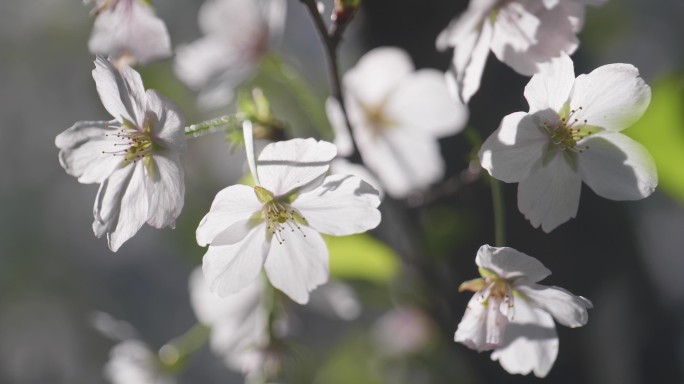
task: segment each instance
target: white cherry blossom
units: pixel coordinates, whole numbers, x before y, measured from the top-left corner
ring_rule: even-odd
[[[497,58],[521,74],[531,76],[540,70],[540,66],[563,54],[572,54],[577,48],[579,44],[576,34],[582,29],[586,5],[601,5],[607,0],[471,0],[466,11],[452,22],[437,38],[437,49],[444,50],[454,47],[452,65],[447,74],[452,90],[464,103],[468,103],[478,89],[490,49]]]
[[[234,89],[253,74],[268,50],[270,43],[281,35],[284,26],[286,11],[286,2],[282,0],[207,0],[199,11],[199,24],[204,36],[192,43],[177,48],[177,55],[175,63],[175,71],[178,77],[193,90],[200,91],[199,100],[200,105],[209,108],[219,107],[230,102],[234,95]]]
[[[245,288],[258,277],[263,267],[272,285],[285,293],[296,302],[303,304],[308,301],[310,291],[327,281],[329,272],[327,248],[319,232],[339,236],[364,232],[377,226],[380,221],[378,192],[358,177],[337,175],[325,176],[331,161],[336,155],[336,147],[331,143],[309,139],[295,139],[267,145],[262,151],[257,162],[249,161],[257,186],[233,185],[218,193],[209,212],[202,220],[197,230],[197,241],[202,246],[210,245],[203,259],[203,271],[211,290],[222,296],[230,295]],[[251,135],[246,135],[247,147],[250,148]]]
[[[649,196],[656,188],[658,182],[655,161],[644,147],[620,132],[639,118],[649,105],[651,93],[649,86],[644,82],[636,68],[628,64],[611,64],[600,67],[588,74],[575,77],[572,60],[566,56],[561,56],[532,78],[525,89],[525,96],[530,106],[529,113],[517,112],[504,117],[499,128],[486,140],[480,151],[480,163],[492,176],[505,182],[518,182],[518,208],[535,227],[541,226],[546,233],[575,216],[578,210],[582,180],[599,196],[614,200],[636,200]]]
[[[263,296],[265,282],[261,279],[256,279],[241,291],[226,297],[220,297],[211,291],[199,267],[192,272],[189,281],[189,286],[191,305],[199,321],[211,329],[210,344],[212,351],[223,358],[225,363],[229,368],[246,374],[257,371],[262,366],[264,355],[264,347],[268,344],[267,325],[267,314]]]
[[[499,248],[484,245],[479,250],[476,257],[476,262],[482,277],[462,283],[459,291],[468,290],[476,292],[471,299],[455,334],[455,340],[479,352],[493,350],[491,358],[499,361],[503,368],[510,373],[525,374],[532,372],[539,377],[545,377],[553,365],[557,356],[559,343],[553,319],[565,326],[574,328],[585,325],[588,320],[587,310],[592,307],[591,302],[583,297],[574,295],[559,287],[542,285],[536,283],[552,274],[538,260],[514,249],[505,247]]]
[[[97,15],[88,45],[92,54],[109,56],[118,65],[146,64],[158,60],[170,57],[172,54],[169,33],[163,21],[157,17],[150,0],[98,0],[96,7],[93,12]]]
[[[432,69],[415,70],[408,54],[398,48],[382,47],[370,51],[360,59],[356,66],[345,74],[343,82],[346,106],[355,141],[365,164],[377,177],[388,195],[401,198],[416,190],[424,189],[441,178],[445,169],[437,138],[456,134],[463,129],[468,117],[467,107],[452,100],[442,73]],[[329,99],[327,103],[328,116],[336,134],[336,142],[341,149],[343,155],[347,155],[351,144],[343,114],[337,100]]]
[[[79,182],[86,184],[99,183],[100,187],[95,201],[93,231],[98,238],[106,233],[110,250],[115,251],[138,231],[145,222],[156,228],[172,227],[183,206],[185,188],[183,171],[180,161],[180,154],[184,151],[186,143],[182,114],[175,105],[154,90],[145,90],[139,74],[128,66],[117,70],[106,58],[98,57],[95,62],[96,67],[93,72],[98,92],[104,106],[115,119],[110,121],[80,121],[56,137],[55,143],[60,150],[59,155],[60,163],[67,173],[78,178]]]

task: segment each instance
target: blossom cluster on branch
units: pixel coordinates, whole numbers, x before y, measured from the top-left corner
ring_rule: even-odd
[[[454,49],[449,70],[415,69],[409,55],[398,47],[380,47],[368,52],[342,76],[337,69],[337,49],[345,28],[359,9],[360,1],[337,1],[328,29],[318,3],[304,0],[323,43],[330,64],[332,92],[324,106],[335,136],[334,144],[313,138],[296,138],[277,123],[263,94],[257,92],[248,112],[187,127],[179,107],[157,92],[145,89],[141,77],[131,65],[144,64],[173,55],[168,32],[149,0],[99,0],[94,8],[95,21],[89,47],[96,56],[93,74],[97,91],[112,120],[79,121],[55,138],[61,166],[81,183],[101,185],[95,198],[93,232],[97,237],[106,235],[110,250],[115,252],[146,223],[156,228],[173,227],[184,205],[185,183],[181,159],[188,139],[204,129],[227,128],[243,143],[254,185],[231,185],[220,191],[195,231],[198,245],[207,249],[200,269],[189,278],[192,302],[199,321],[210,330],[211,348],[225,359],[228,366],[267,381],[278,374],[277,341],[285,335],[279,302],[286,296],[297,304],[307,304],[312,291],[329,281],[329,250],[321,234],[343,236],[366,232],[381,225],[381,198],[401,199],[430,189],[444,177],[446,166],[437,139],[461,133],[469,119],[468,103],[478,90],[489,52],[520,74],[532,77],[523,91],[530,110],[504,116],[500,125],[478,149],[480,166],[494,179],[518,185],[518,209],[533,225],[548,233],[577,215],[582,181],[600,196],[614,200],[637,200],[651,195],[658,183],[654,160],[644,147],[621,133],[644,113],[650,101],[650,89],[632,64],[608,64],[576,77],[571,54],[577,49],[586,5],[601,5],[606,0],[474,0],[435,39],[439,50]],[[592,302],[558,287],[537,284],[552,273],[538,260],[504,245],[499,237],[496,246],[482,245],[475,258],[481,277],[461,284],[461,289],[475,292],[453,338],[475,351],[493,351],[491,355],[508,372],[546,377],[557,358],[559,343],[553,319],[567,327],[585,326]],[[177,78],[199,93],[199,104],[208,108],[226,106],[243,83],[259,71],[272,43],[280,39],[285,24],[285,0],[206,0],[198,14],[203,38],[177,47],[174,66]],[[117,345],[106,371],[113,382],[123,382],[120,365],[156,360],[144,344],[133,340]],[[254,138],[273,139],[259,152],[255,152]]]

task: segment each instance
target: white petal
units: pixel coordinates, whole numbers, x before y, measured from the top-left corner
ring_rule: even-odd
[[[265,147],[259,156],[257,163],[258,178],[262,186],[277,196],[281,196],[289,193],[296,189],[306,187],[314,187],[318,185],[308,185],[316,181],[328,171],[330,163],[337,153],[336,146],[328,142],[311,139],[294,139],[270,144]]]
[[[104,153],[102,153],[119,149],[113,147],[113,141],[108,139],[105,135],[115,133],[117,128],[112,127],[112,123],[119,127],[115,120],[111,122],[103,121],[82,121],[76,123],[71,127],[58,135],[55,140],[56,146],[60,149],[59,156],[60,164],[69,175],[78,177],[79,182],[86,184],[93,183],[100,183],[109,176],[122,163],[122,157]]]
[[[109,229],[107,235],[110,249],[115,252],[126,241],[136,234],[145,222],[148,216],[150,194],[149,181],[145,171],[143,162],[139,161],[132,166],[132,174],[128,180],[128,184],[111,185],[110,188],[116,189],[112,192],[114,199],[120,195],[121,200],[113,205],[113,209],[119,209],[118,218],[113,230]],[[111,179],[120,171],[116,171],[107,181],[115,181]],[[123,189],[123,193],[115,190],[117,189]],[[125,169],[120,172],[126,172]]]
[[[220,296],[227,296],[240,291],[251,284],[259,275],[270,246],[264,224],[254,227],[240,242],[230,245],[210,246],[203,258],[203,272],[211,290]]]
[[[160,59],[170,57],[172,53],[170,39],[167,29],[163,21],[156,16],[151,8],[140,1],[128,1],[120,3],[101,13],[95,21],[92,34],[88,44],[90,52],[97,55],[107,55],[117,58],[129,55],[133,56],[136,63],[145,64]]]
[[[469,2],[468,8],[458,17],[452,20],[448,26],[441,32],[436,41],[436,45],[439,50],[445,50],[450,47],[454,47],[463,41],[464,36],[471,33],[477,29],[497,4],[500,0],[474,0]]]
[[[579,42],[575,34],[584,17],[584,8],[576,5],[562,5],[549,9],[537,0],[522,0],[515,2],[511,2],[500,11],[494,24],[494,35],[492,39],[492,51],[498,59],[505,63],[521,74],[531,76],[540,71],[540,65],[548,62],[564,53],[571,54],[577,49]],[[569,0],[562,3],[574,3]]]
[[[651,93],[650,88],[639,75],[638,69],[629,64],[610,64],[598,68],[587,75],[580,75],[576,80],[571,99],[571,105],[573,109],[583,108],[574,116],[580,121],[587,120],[587,125],[601,127],[608,130],[619,131],[629,126],[641,117],[650,103]]]
[[[379,194],[381,201],[384,197],[384,190],[379,180],[364,166],[350,162],[344,159],[339,158],[333,160],[331,163],[331,173],[338,175],[352,175],[357,177],[371,185]]]
[[[167,154],[156,154],[151,158],[151,162],[146,168],[149,172],[152,168],[154,173],[149,182],[153,192],[151,193],[149,215],[147,221],[148,224],[156,228],[161,228],[167,226],[174,228],[175,224],[175,220],[179,215],[183,207],[184,201],[185,186],[184,181],[184,174],[178,154],[169,153]]]
[[[133,123],[138,127],[142,127],[145,115],[145,111],[147,103],[145,91],[140,75],[134,70],[129,67],[124,67],[119,70],[115,69],[111,62],[102,56],[98,56],[95,61],[96,67],[92,73],[95,80],[98,93],[104,106],[111,115],[118,121],[122,123],[127,120]]]
[[[583,153],[579,154],[578,159],[579,170],[582,178],[592,190],[602,197],[614,200],[636,200],[644,198],[653,193],[658,183],[658,177],[655,162],[647,149],[637,142],[626,136],[619,133],[601,132],[582,141],[580,145],[589,147]]]
[[[182,112],[178,106],[155,90],[148,90],[146,93],[148,103],[146,107],[156,115],[156,120],[152,131],[154,136],[155,142],[164,148],[178,152],[184,152],[186,145],[186,138],[184,130],[184,120]]]
[[[380,212],[377,208],[380,203],[378,192],[367,183],[357,177],[349,175],[333,175],[326,178],[323,184],[314,190],[301,195],[292,203],[292,207],[298,210],[306,220],[308,225],[317,231],[332,235],[341,236],[364,232],[376,227],[380,223],[381,217]]]
[[[479,154],[481,166],[485,169],[495,178],[507,182],[517,182],[527,179],[534,168],[541,161],[544,150],[548,143],[548,136],[541,132],[537,116],[529,115],[523,112],[517,112],[504,117],[498,129],[488,137],[481,147]]]
[[[582,326],[586,324],[588,320],[588,309],[592,308],[592,303],[584,297],[576,296],[569,292],[559,287],[552,286],[550,287],[537,284],[527,285],[525,284],[515,285],[515,289],[524,294],[533,304],[549,313],[560,323],[566,326],[574,328]]]
[[[378,106],[384,103],[385,99],[396,87],[405,78],[414,71],[414,69],[411,59],[407,53],[399,48],[389,47],[381,47],[372,50],[365,54],[359,61],[356,66],[347,72],[344,77],[344,85],[347,91],[353,93],[356,98],[366,105],[373,106]]]
[[[205,246],[212,243],[215,237],[235,223],[242,222],[249,219],[261,210],[262,205],[258,200],[253,188],[243,185],[234,185],[221,190],[216,196],[208,213],[204,216],[197,229],[196,233],[197,241],[200,246]]]
[[[493,297],[488,297],[492,286],[488,286],[485,290],[476,292],[469,302],[464,315],[455,333],[454,340],[480,352],[492,349],[500,345],[505,328],[509,320],[500,312],[500,301]]]
[[[326,111],[328,119],[335,135],[334,143],[337,147],[339,156],[344,157],[350,156],[353,152],[353,143],[343,112],[339,103],[336,99],[329,97],[326,101]]]
[[[271,248],[265,263],[265,269],[269,279],[274,286],[286,294],[294,301],[300,304],[307,304],[309,297],[309,292],[328,280],[329,268],[328,252],[327,247],[319,233],[306,226],[301,226],[301,232],[297,231],[285,234],[285,240],[281,245],[274,236],[271,242]]]
[[[540,167],[534,171],[529,178],[520,182],[518,186],[518,208],[536,229],[541,225],[544,232],[548,233],[560,225],[575,217],[578,209],[581,189],[581,179],[578,173],[571,168],[563,154],[559,152],[553,155],[546,165]]]
[[[490,21],[485,20],[480,28],[474,29],[467,34],[463,36],[460,42],[454,46],[454,55],[448,72],[452,73],[454,86],[458,96],[462,102],[467,104],[471,98],[479,89],[487,58],[489,54],[493,31]]]
[[[430,69],[422,69],[406,77],[391,94],[387,102],[385,111],[389,119],[406,128],[420,130],[438,137],[456,134],[464,128],[468,118],[468,110],[466,106],[453,100],[449,93],[443,73]]]
[[[515,309],[515,317],[506,327],[502,344],[492,352],[491,358],[495,361],[499,361],[502,367],[511,374],[528,374],[533,371],[536,377],[545,377],[552,367],[556,359],[558,352],[559,343],[554,323],[552,317],[541,309],[535,308],[523,300],[516,300]]]
[[[488,245],[482,245],[478,251],[476,258],[476,264],[480,267],[486,268],[494,272],[499,276],[506,279],[517,277],[526,281],[535,282],[542,280],[552,273],[537,259],[527,255],[512,248],[504,247],[492,247]]]
[[[524,93],[530,107],[530,114],[543,110],[550,109],[556,113],[560,112],[566,102],[569,100],[571,91],[575,80],[574,67],[573,63],[569,56],[564,54],[541,67],[540,73],[535,74],[525,88]]]

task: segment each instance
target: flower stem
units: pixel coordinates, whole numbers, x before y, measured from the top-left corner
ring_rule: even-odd
[[[177,372],[181,370],[185,364],[186,358],[199,350],[208,342],[210,333],[210,328],[198,322],[184,334],[173,339],[160,348],[159,353],[159,360],[168,371]]]
[[[494,214],[495,236],[495,246],[500,247],[505,246],[506,241],[505,218],[505,210],[502,186],[501,187],[501,182],[489,176],[489,178],[492,195]]]
[[[318,9],[317,0],[300,0],[306,7],[310,15],[325,49],[328,67],[328,73],[330,80],[332,96],[337,99],[341,107],[346,125],[352,139],[353,152],[348,158],[350,162],[361,164],[362,162],[357,146],[353,138],[352,128],[348,116],[343,94],[337,57],[337,50],[346,26],[352,20],[347,20],[345,24],[340,26],[332,26],[329,32]]]
[[[242,129],[242,121],[244,120],[236,115],[226,115],[221,117],[191,125],[185,128],[185,135],[194,138],[218,131],[224,131]]]

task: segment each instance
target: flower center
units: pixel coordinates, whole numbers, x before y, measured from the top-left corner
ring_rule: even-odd
[[[267,230],[271,235],[275,237],[279,244],[285,243],[285,233],[299,231],[306,238],[306,234],[301,229],[300,225],[306,225],[308,221],[296,210],[289,205],[290,197],[288,196],[276,198],[273,193],[264,188],[259,186],[254,186],[255,192],[260,202],[264,203],[262,211],[262,218],[266,220]]]
[[[109,154],[116,156],[124,156],[123,163],[125,164],[134,163],[151,155],[157,146],[153,141],[151,134],[151,130],[154,120],[154,115],[148,114],[145,118],[142,131],[136,128],[134,124],[127,120],[124,120],[124,124],[116,133],[104,135],[108,138],[118,140],[113,146],[122,148],[114,151],[102,151],[102,153]]]
[[[547,119],[543,123],[543,129],[550,138],[550,144],[561,151],[570,151],[576,153],[581,153],[588,149],[588,146],[579,146],[578,142],[592,134],[595,131],[588,127],[588,120],[581,121],[574,116],[584,108],[580,106],[578,109],[573,109],[566,113],[561,112],[561,116],[567,113],[567,117],[561,117],[559,121],[555,124],[550,123]]]

